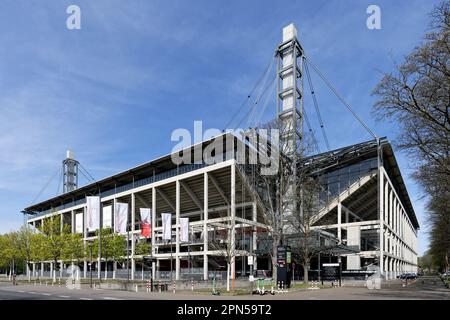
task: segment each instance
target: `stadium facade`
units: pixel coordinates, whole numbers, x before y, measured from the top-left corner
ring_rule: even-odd
[[[191,150],[201,148],[203,154],[208,146],[219,138],[224,141],[223,153],[214,155],[213,161],[195,161],[191,164],[176,165],[171,158],[179,153],[162,157],[31,206],[25,209],[28,223],[38,229],[45,219],[55,215],[74,232],[82,233],[85,244],[95,239],[95,230],[86,229],[86,196],[99,195],[103,209],[119,202],[128,204],[131,219],[130,244],[131,278],[136,278],[136,261],[142,264],[141,256],[135,255],[135,243],[141,236],[140,208],[151,208],[151,232],[152,256],[157,260],[152,262],[153,279],[166,278],[173,270],[173,279],[210,278],[226,269],[226,242],[231,240],[221,230],[232,230],[233,244],[232,278],[248,276],[254,270],[271,271],[270,259],[261,246],[270,228],[264,216],[264,209],[255,196],[244,168],[248,163],[243,165],[239,160],[240,145],[245,143],[232,134],[225,134],[193,146]],[[391,146],[387,141],[382,141],[382,165],[378,166],[376,141],[370,141],[313,156],[305,159],[313,175],[319,172],[322,189],[320,196],[325,204],[318,212],[312,223],[312,229],[317,230],[355,251],[342,254],[343,273],[351,276],[359,273],[366,274],[378,268],[389,277],[408,271],[415,271],[417,267],[417,231],[419,226]],[[172,241],[163,241],[162,213],[173,213]],[[180,242],[179,230],[180,221],[184,217],[189,217],[189,241]],[[32,272],[36,276],[42,270],[51,270],[52,261],[34,265]],[[102,226],[114,227],[114,215],[108,210],[108,216],[101,216]],[[112,263],[103,261],[101,270],[113,268]],[[86,275],[88,261],[84,261],[80,267]],[[318,269],[317,259],[313,261],[312,272]],[[249,256],[255,257],[253,265],[249,266]],[[99,278],[101,269],[96,267]]]
[[[267,209],[255,179],[255,164],[250,162],[250,154],[256,150],[257,158],[262,154],[260,147],[232,133],[225,133],[184,149],[181,154],[189,156],[189,160],[182,163],[173,160],[181,153],[176,152],[81,187],[77,187],[77,163],[69,154],[64,163],[64,193],[25,208],[27,223],[38,229],[49,216],[61,219],[61,226],[68,225],[71,233],[81,233],[86,247],[96,238],[95,229],[87,228],[87,196],[98,196],[100,200],[99,226],[114,228],[116,203],[127,204],[130,224],[127,233],[129,250],[123,255],[131,261],[131,279],[136,278],[136,270],[143,269],[145,262],[136,252],[136,240],[142,239],[140,209],[151,209],[151,231],[148,240],[151,244],[151,272],[154,279],[170,278],[178,280],[195,278],[207,280],[221,274],[231,265],[231,278],[243,278],[260,271],[270,274],[272,266],[270,255],[271,226],[267,218]],[[323,262],[340,262],[344,275],[355,278],[378,272],[391,278],[402,272],[417,271],[417,234],[419,225],[391,145],[384,137],[327,152],[308,156],[295,150],[299,140],[303,144],[303,49],[298,41],[296,28],[292,24],[283,29],[283,41],[277,49],[278,64],[277,69],[277,118],[281,126],[280,151],[294,163],[293,184],[297,178],[297,167],[318,181],[321,187],[318,196],[321,204],[311,222],[311,229],[321,238],[336,245],[334,250],[313,257],[310,270],[320,275]],[[118,265],[99,256],[96,263],[98,278],[103,270],[115,269]],[[51,261],[33,263],[32,274],[36,276],[54,267]],[[163,226],[163,214],[171,213],[171,226],[168,232]],[[296,195],[291,199],[283,198],[279,201],[292,201],[294,210],[301,201]],[[83,275],[87,276],[88,260],[79,264]],[[180,231],[186,218],[190,219],[182,237]],[[286,235],[285,243],[289,242],[290,235]],[[275,191],[268,201],[277,196]]]

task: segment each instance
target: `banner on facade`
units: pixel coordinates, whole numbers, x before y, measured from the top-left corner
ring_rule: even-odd
[[[127,232],[128,214],[128,203],[122,203],[116,202],[114,210],[114,229],[116,233],[123,233]]]
[[[83,213],[77,213],[75,216],[75,233],[83,233]]]
[[[189,242],[189,218],[180,218],[180,241],[183,242]]]
[[[171,240],[172,228],[172,214],[168,213],[163,213],[161,214],[162,220],[162,226],[163,230],[162,239],[165,240]]]
[[[87,210],[87,227],[88,231],[94,231],[100,228],[100,197],[96,196],[88,196],[87,198],[86,196]]]
[[[141,220],[142,223],[146,223],[150,224],[151,222],[151,209],[149,208],[140,208],[140,212]]]
[[[103,207],[102,215],[103,219],[103,223],[102,226],[104,228],[111,228],[112,226],[112,206],[111,205]]]
[[[148,238],[151,236],[151,209],[149,208],[140,208],[141,224],[141,236]]]

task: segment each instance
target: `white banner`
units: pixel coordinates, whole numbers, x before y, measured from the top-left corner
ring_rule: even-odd
[[[75,233],[83,233],[83,213],[77,213],[75,216]]]
[[[114,209],[114,231],[117,233],[126,233],[127,231],[128,215],[128,203],[121,203],[117,202]]]
[[[189,242],[189,218],[180,218],[180,242]]]
[[[168,213],[163,213],[161,214],[162,220],[163,235],[162,239],[165,240],[171,240],[172,228],[172,214]]]
[[[140,212],[141,220],[142,223],[151,223],[151,209],[149,208],[140,208]]]
[[[103,222],[102,227],[105,228],[111,228],[112,226],[112,206],[111,205],[103,207],[102,215],[103,217]]]
[[[86,196],[87,210],[87,227],[88,231],[94,231],[100,228],[100,197],[96,196],[88,196],[87,198]]]

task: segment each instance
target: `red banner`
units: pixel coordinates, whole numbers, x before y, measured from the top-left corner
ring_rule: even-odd
[[[141,223],[141,235],[147,238],[150,238],[151,234],[151,224],[149,223]]]

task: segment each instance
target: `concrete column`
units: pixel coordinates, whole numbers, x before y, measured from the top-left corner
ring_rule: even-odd
[[[392,188],[389,192],[389,224],[392,228],[392,223],[393,219],[392,221],[393,205],[393,191]]]
[[[257,268],[257,261],[255,251],[256,253],[257,247],[257,227],[255,226],[253,226],[253,230],[252,247],[254,255],[253,265],[253,269],[255,272],[256,274]],[[257,205],[255,200],[252,205],[252,218],[253,222],[257,222]]]
[[[50,262],[50,277],[53,278],[53,262]]]
[[[33,262],[32,265],[32,271],[33,277],[36,277],[36,263]]]
[[[176,241],[175,268],[176,273],[175,274],[175,279],[178,280],[180,279],[180,256],[179,258],[180,250],[180,237],[179,233],[180,223],[180,183],[178,179],[176,182],[176,219],[175,230],[176,238],[175,236]]]
[[[41,269],[40,267],[41,271],[40,269],[41,273],[41,277],[43,277],[44,273],[43,275],[44,269],[44,263],[41,262]]]
[[[64,216],[61,212],[60,217],[60,231],[62,234],[64,224],[64,220],[63,218]]]
[[[97,260],[97,275],[98,279],[101,279],[101,260],[102,252],[103,248],[100,246],[99,249]],[[101,245],[101,236],[100,232],[102,227],[102,204],[100,199],[100,213],[99,218],[100,218],[98,234],[99,236],[96,237],[98,237],[100,236],[100,245]]]
[[[208,226],[207,226],[209,202],[208,197],[209,193],[208,190],[209,182],[208,178],[208,174],[206,171],[204,174],[204,211],[203,232],[203,278],[204,280],[208,280],[208,257],[207,253],[208,249]]]
[[[379,267],[381,274],[383,274],[384,266],[383,267],[384,254],[383,249],[384,251],[384,241],[383,237],[384,229],[384,202],[383,204],[384,198],[384,175],[381,164],[378,169],[378,189],[379,205],[378,203],[379,211],[380,228],[379,231]]]
[[[152,191],[152,216],[151,225],[152,223],[151,230],[151,237],[152,251],[152,255],[154,256],[156,252],[156,241],[155,237],[156,219],[156,190],[153,186]],[[156,277],[156,262],[152,262],[152,276],[154,280]]]
[[[390,268],[391,270],[390,275],[391,273],[391,278],[394,278],[395,264],[395,259],[393,258],[391,258],[391,264]]]
[[[135,278],[135,210],[136,212],[135,203],[135,195],[133,192],[131,195],[131,241],[132,239],[131,246],[131,279],[134,280]]]
[[[75,214],[74,210],[71,210],[71,233],[75,233]]]
[[[234,162],[231,166],[231,221],[231,251],[233,254],[231,258],[231,279],[235,279],[235,225],[236,203],[235,204],[236,196],[236,177],[235,166]]]
[[[340,201],[339,201],[337,209],[337,220],[338,228],[337,232],[339,244],[343,243],[342,242],[342,231],[341,227],[342,215],[342,206]]]
[[[83,278],[87,278],[87,262],[85,259],[83,262]]]
[[[134,280],[135,278],[136,262],[134,257],[132,255],[131,262],[131,280]],[[133,237],[134,238],[134,234]],[[134,239],[132,240],[134,241]]]
[[[389,196],[388,198],[389,192],[389,185],[390,184],[386,183],[383,188],[384,192],[383,196],[384,206],[384,221],[389,224],[390,220],[391,221],[389,218]]]

